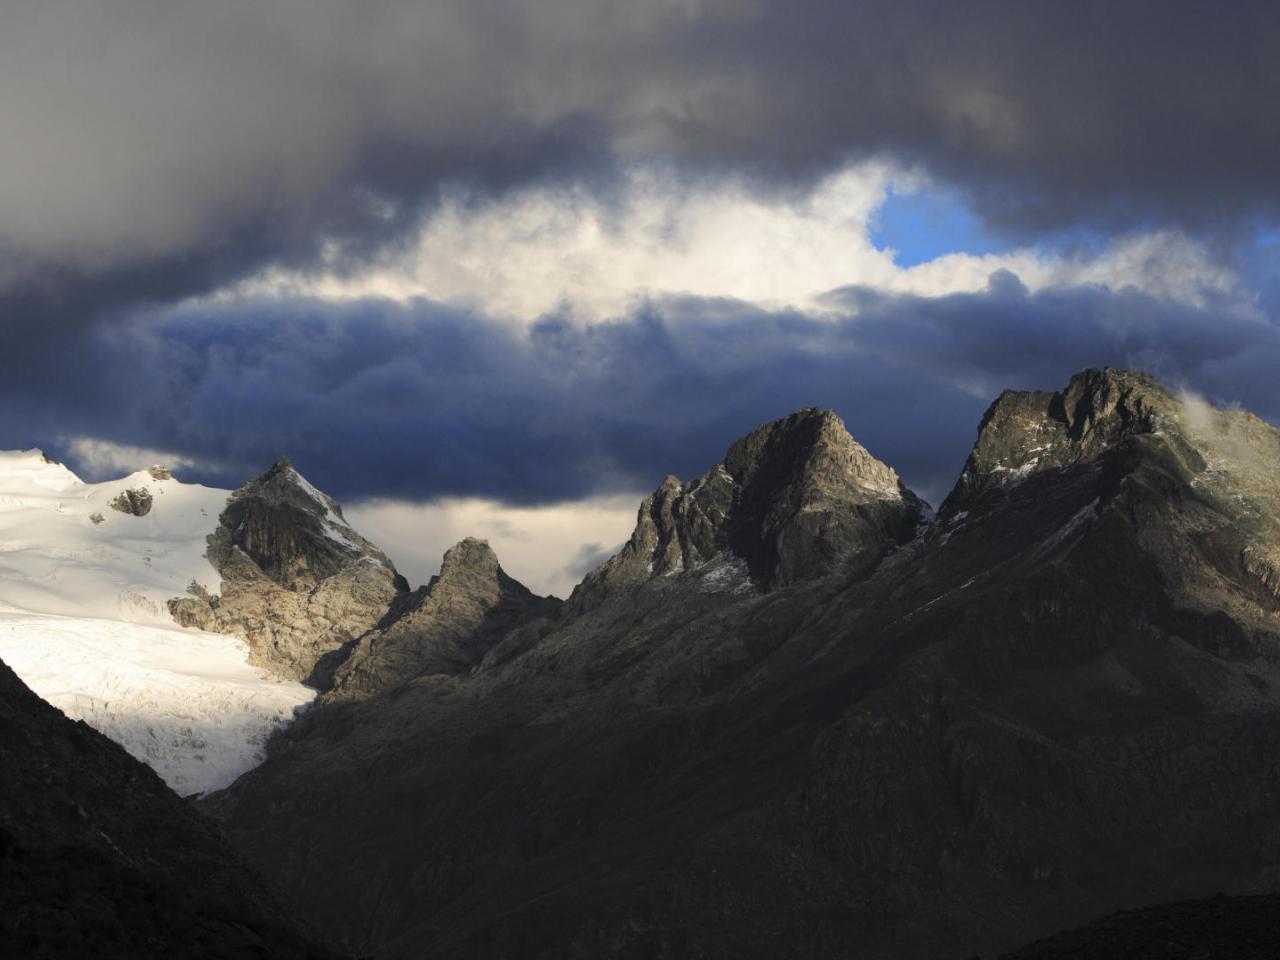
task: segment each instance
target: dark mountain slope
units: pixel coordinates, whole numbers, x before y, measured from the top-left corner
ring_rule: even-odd
[[[778,489],[751,491],[760,472],[725,470],[724,495],[699,496],[720,472],[684,487],[668,483],[644,505],[632,543],[579,588],[560,616],[515,626],[467,676],[425,676],[361,702],[323,705],[290,730],[267,763],[209,802],[241,845],[300,898],[315,921],[353,945],[388,956],[587,957],[963,956],[993,952],[1124,907],[1180,897],[1280,887],[1280,678],[1276,560],[1280,439],[1265,423],[1174,397],[1149,378],[1120,371],[1088,371],[1060,394],[1005,394],[988,413],[964,477],[929,530],[910,540],[919,508],[909,494],[879,498],[899,519],[868,523],[857,470],[834,473],[814,512],[807,469],[770,471]],[[823,446],[851,449],[805,413],[763,429],[791,465],[823,462]],[[788,543],[827,543],[807,515],[828,512],[818,525],[858,549],[800,549],[819,563],[776,566]],[[735,538],[735,516],[763,535]]]
[[[1280,954],[1280,894],[1239,897],[1219,896],[1209,899],[1173,903],[1118,913],[1077,930],[1049,937],[1003,956],[1002,960],[1182,960],[1270,960]]]
[[[136,957],[147,956],[218,958],[326,958],[334,955],[314,945],[285,913],[267,881],[255,874],[234,854],[218,827],[172,793],[152,771],[85,724],[72,721],[31,693],[7,667],[0,663],[0,956],[31,958]]]

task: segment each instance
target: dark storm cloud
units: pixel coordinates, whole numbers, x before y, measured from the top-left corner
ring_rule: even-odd
[[[1198,0],[956,3],[944,0],[831,3],[827,0],[544,0],[540,3],[292,0],[160,4],[144,0],[51,0],[7,10],[0,50],[0,287],[52,266],[72,270],[68,282],[130,268],[134,296],[160,298],[181,278],[194,290],[268,260],[305,263],[330,239],[329,256],[340,265],[392,240],[432,203],[441,184],[462,181],[483,193],[541,177],[606,177],[618,157],[660,156],[710,176],[734,167],[759,175],[761,189],[791,185],[854,157],[887,150],[960,184],[990,218],[1023,227],[1175,221],[1219,226],[1241,216],[1275,216],[1280,192],[1280,16],[1269,2],[1202,3]],[[86,316],[65,310],[63,323]]]
[[[1280,347],[1276,328],[1227,303],[1192,309],[1129,292],[1079,288],[1029,294],[1010,274],[996,274],[985,292],[930,299],[845,290],[832,296],[858,308],[842,321],[763,311],[731,300],[666,300],[614,324],[584,327],[548,318],[528,331],[421,300],[405,308],[382,300],[338,305],[307,301],[242,302],[153,313],[66,343],[44,381],[0,386],[6,446],[81,434],[119,443],[163,449],[216,465],[205,477],[234,485],[286,452],[316,482],[342,498],[480,495],[521,503],[558,501],[595,493],[652,489],[668,471],[688,479],[715,463],[732,440],[759,423],[807,405],[834,408],[870,451],[895,466],[910,484],[936,500],[953,482],[986,404],[1003,388],[1059,388],[1080,368],[1102,365],[1141,366],[1220,401],[1238,401],[1273,421],[1280,419],[1273,385]]]

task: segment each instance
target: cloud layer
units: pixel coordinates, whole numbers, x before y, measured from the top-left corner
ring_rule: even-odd
[[[629,536],[636,521],[637,503],[633,496],[593,497],[572,503],[530,508],[513,508],[491,500],[446,498],[424,504],[385,500],[359,501],[345,509],[346,518],[387,552],[400,572],[413,584],[425,583],[439,571],[444,551],[465,537],[472,536],[487,540],[496,552],[505,571],[537,593],[567,597],[586,572],[604,562]]]
[[[1215,225],[1276,214],[1280,160],[1280,30],[1273,4],[1255,0],[1216,6],[1190,0],[1076,3],[781,0],[549,0],[535,5],[506,0],[440,4],[379,0],[354,5],[333,0],[156,4],[143,0],[52,0],[10,10],[0,42],[0,136],[8,146],[0,163],[0,246],[9,282],[52,269],[79,275],[152,267],[170,277],[185,264],[195,285],[222,271],[306,261],[335,246],[357,258],[412,226],[447,184],[463,183],[487,193],[542,180],[609,180],[617,162],[657,157],[698,178],[736,171],[769,191],[785,191],[860,158],[889,155],[962,188],[992,220],[1028,230],[1073,223]]]
[[[833,408],[845,418],[855,436],[928,496],[939,498],[955,477],[984,407],[1004,387],[1057,387],[1078,368],[1105,364],[1143,367],[1215,399],[1241,402],[1267,418],[1280,418],[1272,376],[1280,357],[1280,334],[1246,304],[1223,300],[1194,305],[1096,286],[1049,288],[1032,293],[1009,272],[1000,272],[979,292],[926,297],[852,287],[831,293],[822,317],[716,298],[665,298],[612,322],[584,325],[550,317],[526,327],[427,301],[241,300],[168,309],[105,326],[61,361],[61,376],[0,387],[10,434],[80,437],[169,451],[193,463],[216,465],[196,474],[234,484],[286,452],[318,483],[344,498],[486,497],[512,503],[553,503],[602,494],[651,490],[668,471],[689,478],[716,462],[729,442],[760,422],[808,405]]]
[[[370,297],[407,301],[418,297],[470,306],[489,315],[531,322],[553,312],[586,322],[622,316],[646,298],[679,295],[732,298],[775,309],[786,306],[821,313],[823,293],[847,284],[927,296],[983,290],[992,272],[1011,269],[1030,289],[1087,284],[1134,288],[1159,297],[1201,304],[1205,295],[1238,293],[1239,280],[1202,245],[1176,231],[1125,234],[1095,249],[1067,253],[1024,247],[978,256],[958,250],[906,269],[896,263],[893,250],[875,245],[874,225],[892,194],[929,193],[934,187],[922,175],[879,160],[846,167],[793,196],[770,196],[735,176],[690,186],[670,166],[636,165],[601,190],[587,184],[531,186],[487,201],[466,193],[452,196],[426,218],[414,235],[364,268],[346,269],[336,259],[305,271],[268,270],[214,296],[221,299],[258,295],[348,300]]]

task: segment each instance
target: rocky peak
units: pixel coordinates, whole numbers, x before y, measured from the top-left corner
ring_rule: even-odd
[[[622,552],[588,577],[587,591],[599,583],[670,575],[702,565],[721,554],[745,560],[752,580],[767,589],[830,573],[841,563],[863,572],[873,567],[890,547],[911,537],[928,508],[902,485],[896,473],[855,441],[835,413],[809,408],[761,426],[731,445],[723,461],[687,485],[671,475],[642,503],[634,533]]]
[[[395,687],[420,675],[463,674],[478,665],[495,642],[524,620],[555,614],[560,601],[538,597],[504,571],[487,541],[468,537],[449,549],[444,555],[440,573],[425,586],[406,596],[376,628],[360,639],[335,674],[330,699],[355,699]]]
[[[1061,412],[1069,438],[1081,446],[1095,450],[1130,435],[1155,431],[1162,419],[1174,415],[1179,405],[1177,399],[1150,374],[1113,368],[1086,370],[1073,376],[1061,396]]]
[[[284,502],[318,515],[332,514],[342,519],[341,504],[314,486],[302,476],[287,457],[281,455],[265,473],[241,487],[234,496],[253,495],[274,502]]]
[[[1062,392],[1005,390],[989,407],[978,427],[978,438],[956,486],[939,511],[943,517],[967,508],[988,491],[1003,489],[1038,472],[1089,462],[1130,437],[1158,432],[1176,424],[1181,403],[1153,377],[1144,373],[1105,367],[1076,373]]]
[[[831,496],[872,500],[902,498],[902,486],[895,471],[876,459],[849,434],[843,422],[834,412],[807,408],[779,420],[764,424],[731,445],[723,463],[724,468],[745,489],[766,500],[793,497],[804,503],[815,502]]]
[[[337,502],[307,482],[283,456],[267,471],[232,493],[209,541],[207,557],[222,576],[221,596],[211,596],[193,588],[191,596],[170,601],[171,614],[182,624],[244,637],[250,643],[251,659],[280,676],[324,685],[331,667],[316,671],[352,641],[383,619],[393,602],[409,589],[387,556],[346,523]]]
[[[496,554],[487,541],[471,537],[467,537],[447,550],[444,554],[440,573],[437,578],[442,581],[451,581],[466,578],[470,580],[482,579],[491,580],[496,586],[500,578],[505,575],[500,565]]]
[[[346,523],[339,504],[305,480],[286,457],[280,457],[266,473],[244,484],[231,496],[220,522],[229,531],[231,545],[245,553],[268,577],[290,590],[308,589],[336,573],[355,559],[365,559],[393,569],[387,557]]]

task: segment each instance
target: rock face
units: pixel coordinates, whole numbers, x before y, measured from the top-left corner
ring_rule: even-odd
[[[1151,376],[1128,371],[1088,370],[1073,377],[1064,392],[1036,392],[1006,391],[990,406],[979,428],[979,437],[957,485],[939,511],[944,517],[966,508],[984,494],[1027,478],[1034,473],[1061,469],[1092,461],[1126,438],[1154,433],[1174,421],[1181,403]]]
[[[591,575],[584,586],[584,594],[600,586],[674,574],[727,556],[744,560],[751,580],[767,590],[845,569],[862,575],[874,567],[889,549],[911,539],[928,512],[927,506],[903,486],[894,471],[873,457],[850,436],[837,415],[811,408],[761,426],[731,446],[723,461],[702,476],[684,485],[672,475],[641,504],[636,529],[621,553]]]
[[[148,489],[139,488],[125,490],[110,502],[110,507],[119,512],[138,517],[146,516],[151,510],[153,503],[153,497]]]
[[[632,542],[584,583],[557,616],[520,620],[501,637],[449,638],[466,671],[422,675],[362,698],[322,702],[282,736],[266,763],[202,805],[223,819],[237,844],[302,902],[310,919],[351,946],[386,957],[812,957],[917,958],[990,956],[1119,910],[1217,894],[1257,894],[1280,886],[1280,600],[1275,591],[1280,522],[1280,432],[1244,412],[1216,410],[1127,371],[1085,371],[1059,393],[1003,394],[984,419],[966,471],[934,523],[917,535],[918,502],[820,415],[808,410],[739,441],[722,465],[688,486],[669,481],[644,505]]]
[[[284,457],[260,477],[245,484],[231,496],[209,541],[208,558],[223,578],[220,596],[193,586],[190,596],[170,601],[170,611],[180,624],[244,637],[251,647],[250,661],[283,678],[307,681],[323,688],[342,649],[380,621],[394,601],[408,590],[388,558],[345,523],[339,504],[307,483]]]
[[[52,958],[174,956],[211,958],[304,957],[320,960],[334,955],[314,944],[288,916],[272,887],[236,856],[217,827],[173,794],[150,769],[83,723],[70,720],[30,692],[5,664],[0,663],[0,954],[9,957]]]
[[[467,537],[445,553],[440,574],[399,602],[396,609],[382,624],[361,638],[336,672],[330,700],[360,698],[401,685],[418,676],[463,675],[479,664],[495,642],[519,623],[541,616],[554,617],[561,603],[553,598],[539,598],[504,572],[488,542]]]

